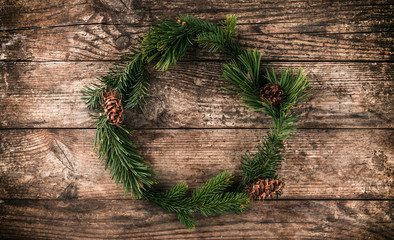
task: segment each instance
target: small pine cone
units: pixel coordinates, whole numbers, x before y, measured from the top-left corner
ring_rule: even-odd
[[[283,90],[276,84],[269,83],[260,89],[260,96],[261,98],[269,101],[273,106],[277,106],[278,105],[282,102],[283,98]]]
[[[249,184],[245,189],[246,192],[249,193],[249,198],[254,199],[262,200],[270,198],[271,196],[275,194],[279,194],[279,190],[280,192],[284,185],[283,181],[278,180],[268,179],[268,178],[264,180],[258,179],[258,181],[253,184]]]
[[[105,92],[103,96],[104,100],[105,101],[101,104],[103,107],[108,119],[110,120],[112,125],[117,125],[123,121],[122,115],[123,113],[123,107],[121,101],[121,99],[117,99],[116,92],[112,90],[108,91],[110,92]]]

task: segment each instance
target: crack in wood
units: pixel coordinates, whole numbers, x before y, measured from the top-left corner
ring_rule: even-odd
[[[68,169],[73,172],[75,172],[74,166],[73,165],[69,159],[69,157],[68,155],[72,156],[71,153],[66,154],[65,150],[63,148],[67,149],[67,147],[63,145],[61,147],[60,145],[56,139],[52,142],[57,146],[52,145],[51,148],[52,152],[54,152],[57,158],[62,164],[64,166]]]

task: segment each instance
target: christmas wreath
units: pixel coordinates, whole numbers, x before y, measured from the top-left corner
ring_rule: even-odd
[[[95,120],[96,131],[95,144],[100,159],[104,161],[105,169],[110,169],[110,174],[117,184],[121,183],[126,195],[129,192],[133,198],[145,199],[156,204],[165,210],[176,214],[179,220],[192,230],[196,223],[192,213],[199,212],[205,216],[212,216],[230,212],[241,213],[250,205],[250,200],[264,200],[281,194],[284,184],[277,173],[284,158],[284,141],[291,136],[291,131],[296,129],[295,124],[300,116],[291,109],[311,95],[309,80],[301,69],[297,71],[289,69],[282,71],[279,77],[273,70],[260,71],[261,54],[255,50],[243,50],[234,39],[238,34],[236,26],[236,16],[230,15],[218,25],[186,15],[181,15],[175,20],[163,20],[157,25],[152,27],[146,35],[139,40],[139,46],[131,49],[109,70],[108,74],[100,78],[98,83],[93,83],[83,88],[84,98],[89,109],[97,111],[92,116]],[[241,166],[244,174],[240,181],[234,182],[231,172],[222,172],[191,192],[185,183],[178,184],[166,191],[157,188],[154,173],[130,139],[133,131],[122,123],[124,109],[144,111],[147,103],[149,80],[146,65],[153,62],[156,69],[164,71],[175,64],[185,54],[187,47],[194,43],[213,52],[220,50],[230,59],[223,69],[223,80],[231,84],[223,88],[238,93],[249,110],[266,114],[272,118],[272,126],[254,155],[246,152],[242,157]]]

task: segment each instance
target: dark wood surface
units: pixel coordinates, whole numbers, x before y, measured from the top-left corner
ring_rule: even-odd
[[[389,239],[394,237],[393,208],[394,143],[393,120],[393,5],[388,1],[265,1],[185,0],[181,1],[63,0],[0,0],[0,97],[0,239],[220,239]],[[274,67],[278,69],[303,67],[312,80],[315,96],[298,107],[303,116],[295,135],[286,145],[286,159],[280,171],[287,185],[283,195],[278,201],[256,202],[244,215],[231,214],[207,219],[198,215],[199,224],[193,232],[185,229],[174,216],[147,202],[123,198],[123,193],[112,181],[92,150],[94,131],[80,93],[81,87],[107,71],[111,63],[161,18],[173,18],[182,12],[216,22],[232,12],[239,17],[240,43],[247,48],[256,48],[263,53],[263,67]],[[156,173],[163,189],[180,182],[187,182],[192,188],[225,169],[240,175],[240,157],[245,150],[254,153],[271,122],[267,117],[245,111],[236,95],[221,90],[221,68],[226,59],[220,54],[214,54],[192,47],[180,63],[165,74],[152,71],[151,84],[152,97],[146,115],[126,112],[127,124],[137,129],[133,138]]]

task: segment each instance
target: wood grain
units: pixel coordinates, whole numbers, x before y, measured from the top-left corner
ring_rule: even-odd
[[[118,60],[120,53],[126,52],[128,47],[135,44],[137,39],[147,31],[147,27],[131,27],[126,26],[122,29],[116,25],[83,25],[57,28],[48,28],[18,31],[17,33],[7,32],[0,33],[0,38],[5,45],[0,60],[13,61],[55,61]],[[241,44],[245,48],[255,48],[263,53],[263,60],[268,61],[274,60],[297,61],[389,61],[392,53],[391,47],[393,43],[392,38],[387,37],[388,33],[343,33],[339,34],[329,33],[309,33],[269,34],[249,32],[243,32],[239,39]],[[184,59],[200,59],[213,60],[224,59],[223,55],[210,53],[206,50],[197,51],[197,47],[189,49]]]
[[[222,20],[225,14],[236,14],[241,28],[248,24],[252,24],[260,28],[266,33],[311,32],[378,32],[391,31],[392,5],[384,0],[362,0],[347,2],[338,0],[334,1],[299,1],[295,2],[290,0],[265,1],[233,1],[217,0],[213,1],[193,0],[166,0],[160,1],[146,0],[142,1],[98,0],[32,0],[15,2],[3,1],[3,13],[0,17],[3,29],[8,31],[25,29],[49,27],[59,27],[71,25],[98,24],[115,25],[127,24],[133,26],[150,26],[164,17],[173,18],[182,13],[189,14],[214,21]],[[278,28],[279,25],[286,28]]]
[[[391,239],[394,234],[393,207],[394,145],[393,118],[393,42],[393,4],[386,0],[318,1],[268,0],[238,1],[168,0],[159,1],[147,0],[0,0],[0,136],[0,239],[222,239]],[[286,183],[284,194],[279,201],[256,202],[244,215],[227,215],[208,219],[198,216],[199,225],[195,231],[189,231],[181,225],[174,215],[165,213],[151,202],[124,200],[122,191],[116,187],[92,150],[94,134],[80,91],[82,86],[105,73],[110,65],[154,24],[163,18],[174,18],[182,12],[217,23],[228,14],[237,14],[240,33],[239,41],[246,48],[256,48],[263,53],[263,67],[292,68],[304,67],[312,81],[315,95],[298,109],[302,114],[299,129],[286,145],[286,158],[279,173]],[[192,189],[222,171],[228,170],[240,177],[240,157],[245,150],[254,153],[271,122],[268,118],[245,110],[236,96],[219,88],[226,85],[220,79],[224,56],[220,54],[210,54],[193,46],[188,51],[182,62],[166,73],[151,72],[152,96],[146,115],[126,111],[126,124],[138,129],[133,138],[144,156],[156,172],[160,188],[167,189],[175,183],[187,182]]]
[[[4,109],[0,117],[0,127],[5,128],[71,128],[92,127],[88,113],[81,97],[81,90],[83,86],[95,80],[95,78],[104,74],[112,64],[107,62],[11,63],[2,62],[0,66],[0,107]],[[150,98],[146,115],[128,112],[126,116],[126,123],[135,128],[269,128],[270,120],[259,113],[248,113],[243,107],[238,96],[220,89],[227,84],[221,80],[223,62],[182,62],[166,73],[160,73],[151,69],[151,92],[154,97]],[[304,128],[386,128],[393,127],[394,112],[393,107],[394,98],[392,94],[394,87],[393,77],[394,63],[309,63],[265,62],[262,67],[282,69],[287,67],[298,68],[302,65],[309,74],[314,90],[314,96],[299,108],[299,112],[303,113],[299,127]]]
[[[131,45],[135,44],[135,39],[147,31],[150,26],[163,18],[174,18],[181,13],[189,13],[208,20],[218,21],[224,18],[226,14],[233,13],[239,16],[241,44],[248,48],[256,48],[264,53],[264,60],[308,61],[315,60],[387,61],[391,59],[393,39],[391,32],[392,20],[392,6],[383,1],[355,1],[350,4],[342,1],[317,3],[284,1],[278,3],[261,1],[252,3],[240,2],[215,1],[208,4],[204,1],[165,1],[158,3],[154,1],[132,1],[130,7],[122,1],[55,1],[44,8],[41,0],[4,7],[6,13],[1,19],[4,31],[0,33],[3,52],[0,56],[1,60],[58,61],[106,60],[114,60]],[[224,56],[198,52],[194,50],[189,51],[187,59],[218,59]]]
[[[114,200],[77,200],[61,201],[39,200],[6,200],[0,203],[0,236],[7,238],[51,239],[55,238],[68,239],[184,239],[217,239],[221,238],[226,239],[388,239],[394,234],[392,218],[392,211],[393,201],[269,201],[256,203],[245,213],[241,215],[232,214],[211,218],[198,217],[199,226],[193,231],[183,228],[174,215],[165,213],[156,206],[144,201]]]
[[[280,172],[286,183],[285,193],[280,199],[390,199],[394,197],[393,186],[393,130],[352,130],[348,129],[328,130],[314,129],[316,130],[299,130],[287,144],[286,151],[287,158]],[[88,198],[103,199],[121,199],[123,195],[121,189],[116,187],[92,150],[95,130],[56,129],[52,130],[0,130],[1,142],[1,156],[0,194],[2,199],[26,198],[31,199],[84,199]],[[235,176],[241,176],[240,165],[241,155],[246,151],[254,152],[267,130],[245,129],[209,129],[169,130],[146,130],[136,131],[134,139],[142,154],[156,172],[161,188],[168,188],[176,183],[185,182],[192,188],[226,170],[233,172]]]

